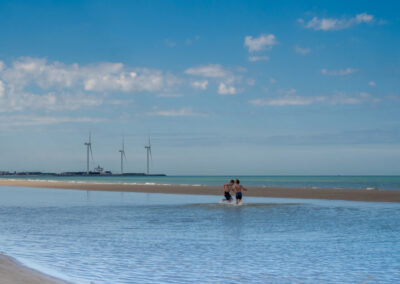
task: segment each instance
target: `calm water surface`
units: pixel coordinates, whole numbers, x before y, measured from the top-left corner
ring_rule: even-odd
[[[400,283],[400,204],[334,201],[246,198],[244,206],[222,205],[216,196],[171,195],[134,193],[95,192],[63,190],[0,187],[0,250],[35,268],[76,283]]]

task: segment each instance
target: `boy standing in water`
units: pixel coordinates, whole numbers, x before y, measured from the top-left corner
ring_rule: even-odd
[[[236,179],[236,182],[235,189],[234,189],[236,193],[236,203],[238,206],[239,202],[242,203],[242,190],[247,191],[247,189],[243,187],[240,183],[239,179]]]
[[[229,182],[231,183],[225,184],[223,185],[224,193],[224,195],[225,199],[222,199],[222,202],[226,201],[231,202],[232,202],[233,199],[230,193],[231,190],[233,190],[234,181],[233,179]]]

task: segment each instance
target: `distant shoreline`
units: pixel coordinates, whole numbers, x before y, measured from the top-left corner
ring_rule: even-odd
[[[212,195],[223,196],[222,186],[184,185],[153,185],[127,184],[105,183],[96,183],[90,182],[80,183],[61,181],[54,181],[16,180],[0,179],[0,186],[13,186],[39,188],[70,189],[75,190],[107,191],[122,192],[133,192],[154,193],[177,194]],[[244,193],[244,199],[246,196],[259,197],[286,198],[335,200],[357,201],[376,202],[400,202],[400,191],[378,190],[342,189],[287,188],[267,187],[248,187],[248,191]]]
[[[98,172],[88,172],[90,173],[82,172],[69,172],[57,173],[35,172],[15,172],[15,173],[0,171],[0,177],[8,178],[17,177],[164,177],[168,175],[164,174],[157,174],[135,173],[130,173],[116,174],[109,172],[102,173]]]
[[[68,284],[69,282],[64,281],[48,275],[42,273],[36,270],[30,268],[23,265],[13,258],[2,253],[0,253],[0,271],[1,283],[4,284],[28,283],[31,284]]]

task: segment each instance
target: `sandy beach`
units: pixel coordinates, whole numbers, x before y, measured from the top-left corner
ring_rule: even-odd
[[[48,276],[37,271],[24,266],[19,263],[14,259],[10,257],[0,253],[0,284],[21,284],[25,283],[34,284],[67,284],[68,282],[63,281],[50,276]]]
[[[0,186],[14,186],[40,188],[69,189],[78,190],[113,191],[118,192],[135,192],[154,193],[177,194],[217,195],[222,196],[222,186],[202,186],[180,185],[149,185],[101,183],[78,183],[58,181],[11,180],[5,180],[0,180]],[[400,202],[400,191],[378,190],[322,189],[304,188],[248,187],[248,191],[244,193],[244,196],[261,197],[291,198],[312,199],[337,200],[358,201],[381,202]]]

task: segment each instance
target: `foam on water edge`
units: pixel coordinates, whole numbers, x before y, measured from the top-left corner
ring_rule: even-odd
[[[117,184],[126,185],[130,185],[151,186],[180,186],[195,187],[199,187],[204,185],[200,184],[176,184],[164,183],[146,182],[142,183],[134,182],[100,182],[88,180],[89,181],[69,180],[59,180],[37,179],[24,179],[22,180],[33,182],[39,182],[56,183],[60,182],[74,184],[86,184],[107,185],[113,185]],[[14,181],[21,181],[21,179],[13,179],[8,178],[3,180]]]

